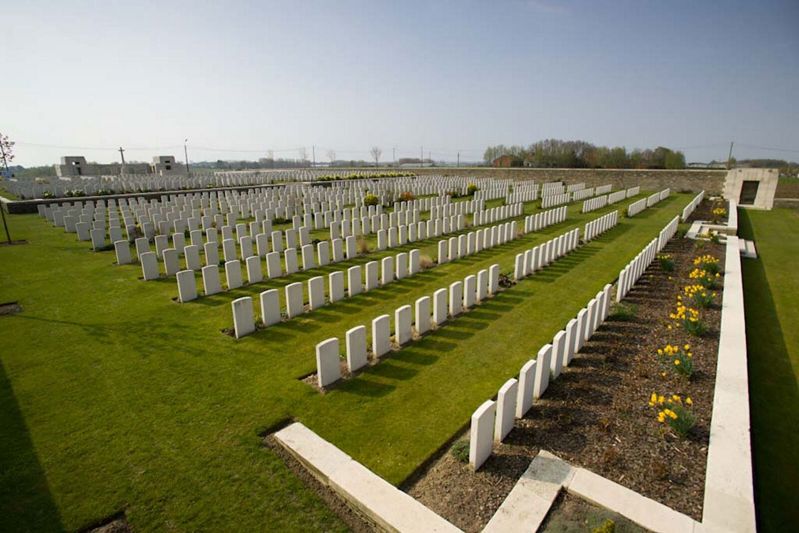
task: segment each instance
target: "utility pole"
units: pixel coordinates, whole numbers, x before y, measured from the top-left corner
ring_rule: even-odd
[[[392,147],[392,155],[393,165],[396,166],[396,157],[395,153],[396,151],[396,147]]]
[[[189,161],[187,153],[187,146],[188,138],[184,139],[184,149],[185,163],[187,175],[188,178],[190,175]]]
[[[732,141],[731,140],[728,156],[727,166],[729,170],[731,167],[732,154],[733,150],[734,142]]]
[[[315,145],[312,145],[312,168],[316,167],[315,166]]]
[[[460,152],[457,152],[457,161],[456,168],[459,168]]]
[[[120,152],[121,160],[121,175],[124,176],[125,172],[125,167],[124,150],[121,146],[118,151]]]
[[[423,167],[424,165],[423,147],[424,146],[420,147],[420,166]]]

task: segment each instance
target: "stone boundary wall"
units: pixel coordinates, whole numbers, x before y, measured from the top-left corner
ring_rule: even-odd
[[[775,199],[795,199],[799,198],[799,179],[785,178],[780,178],[777,185],[775,195]]]
[[[660,190],[670,187],[674,192],[689,191],[698,193],[705,189],[709,195],[718,195],[722,193],[726,170],[663,170],[603,169],[549,169],[477,167],[465,168],[434,167],[412,170],[418,175],[437,175],[524,180],[533,180],[537,182],[562,181],[568,184],[585,183],[587,188],[609,184],[613,184],[613,190],[625,189],[640,185],[643,190]]]

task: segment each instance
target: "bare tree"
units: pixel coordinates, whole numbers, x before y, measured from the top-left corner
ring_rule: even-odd
[[[0,133],[0,157],[2,157],[3,163],[5,169],[6,179],[10,179],[11,175],[8,164],[15,158],[14,147],[15,143],[9,139],[9,137]],[[0,213],[7,238],[8,245],[12,244],[10,234],[5,216],[4,206],[2,202],[0,202]]]
[[[375,166],[378,167],[379,165],[379,159],[382,153],[382,152],[381,148],[375,146],[371,148],[370,152],[375,161]]]
[[[327,151],[327,157],[329,158],[331,165],[335,162],[336,158],[336,152],[332,149]]]
[[[307,156],[307,149],[303,146],[298,149],[298,152],[300,161],[304,163],[308,159]]]

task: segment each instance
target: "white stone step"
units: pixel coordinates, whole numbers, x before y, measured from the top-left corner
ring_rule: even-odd
[[[754,242],[750,240],[739,239],[739,247],[742,257],[754,259],[758,258]]]

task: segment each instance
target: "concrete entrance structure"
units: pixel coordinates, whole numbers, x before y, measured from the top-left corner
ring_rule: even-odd
[[[723,193],[724,199],[733,200],[742,207],[751,207],[770,210],[773,206],[775,194],[779,178],[779,169],[749,168],[736,168],[729,171],[725,179]]]

